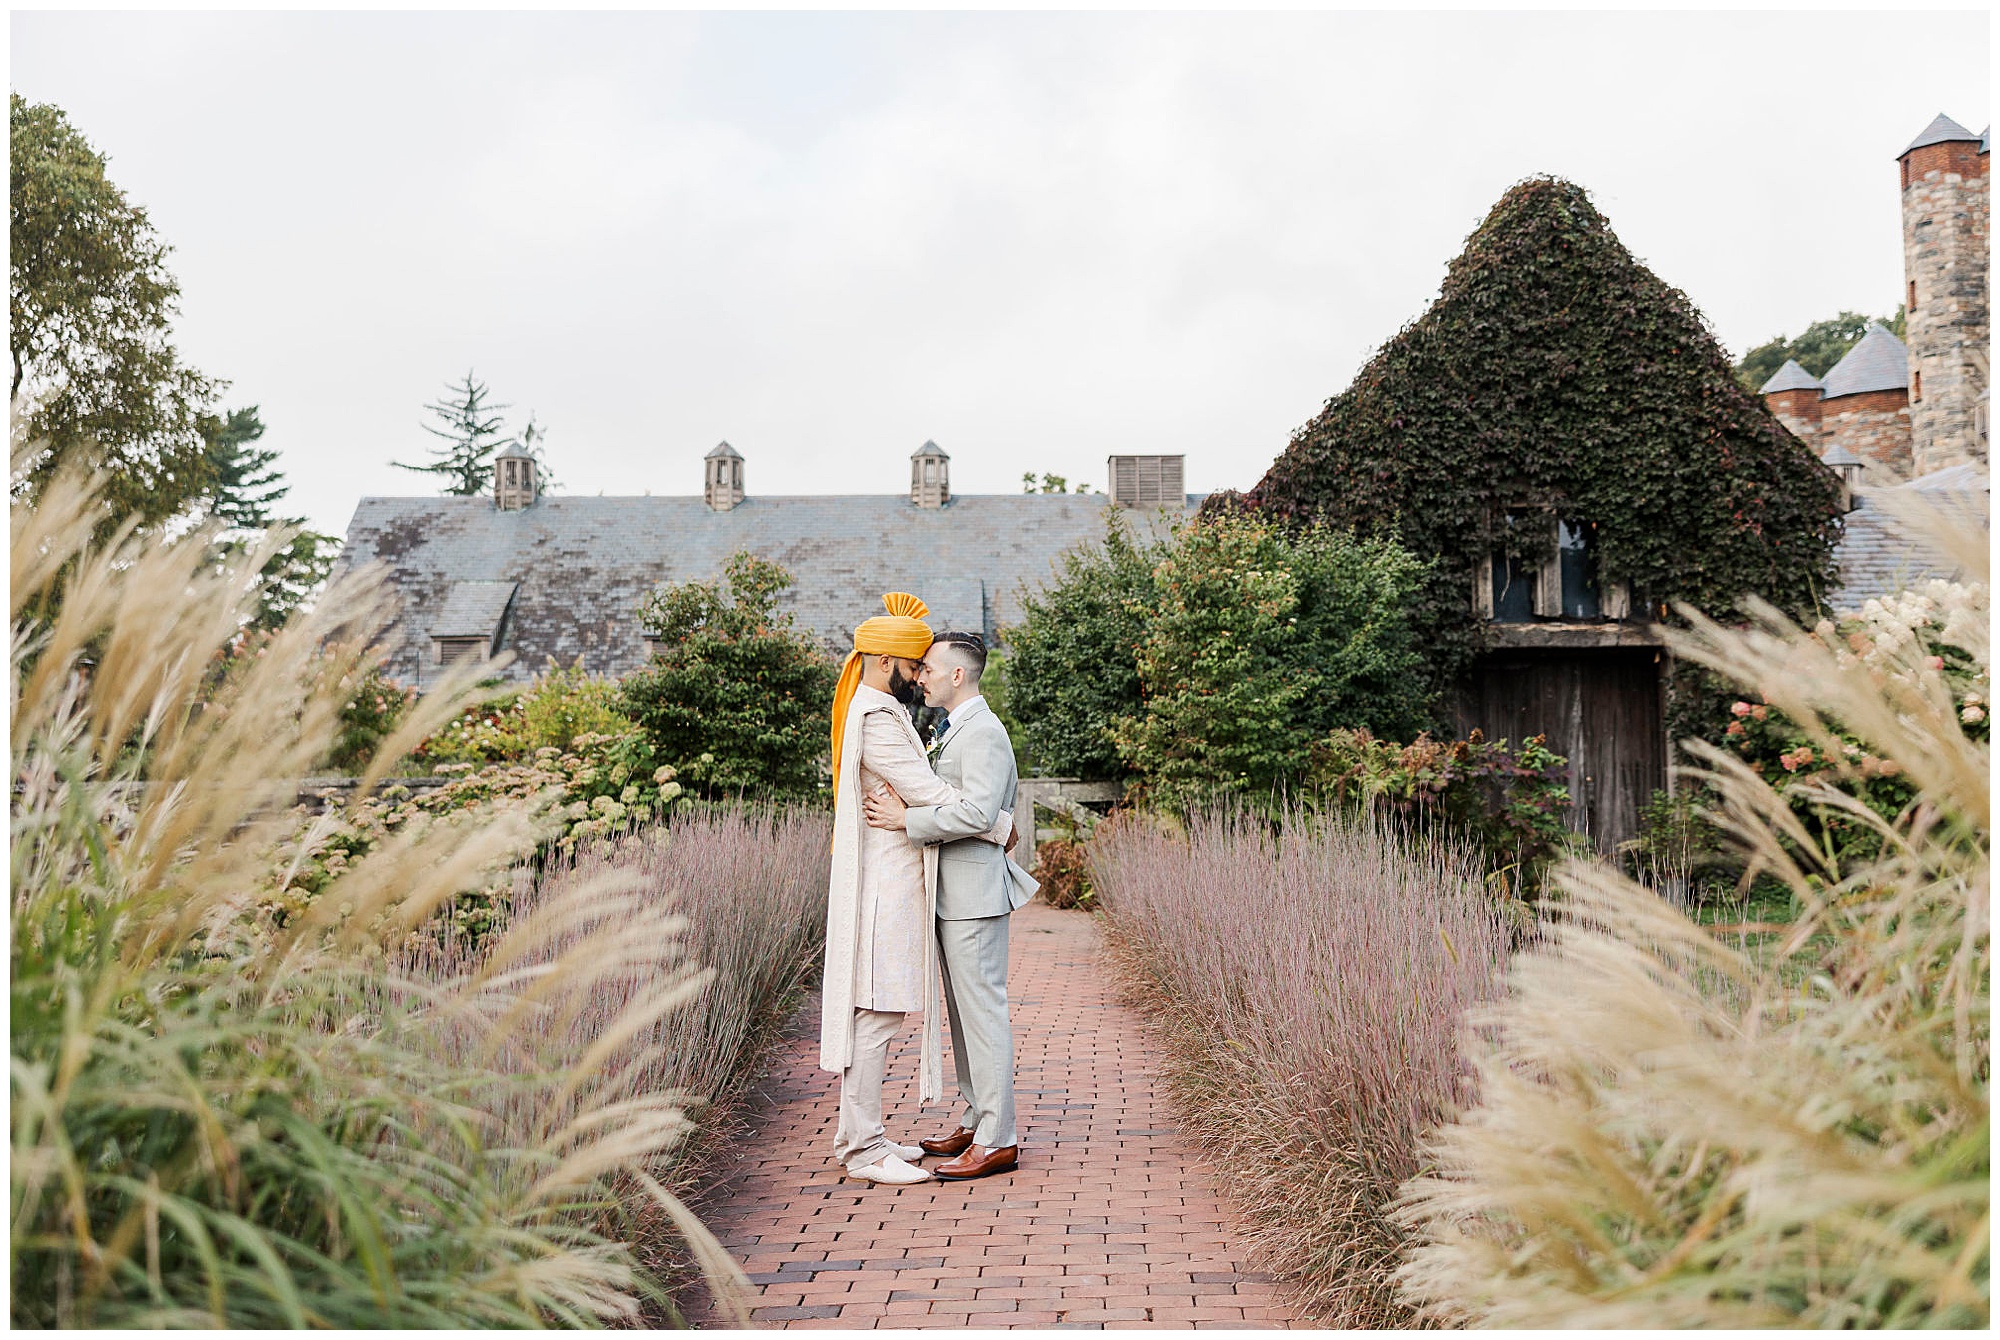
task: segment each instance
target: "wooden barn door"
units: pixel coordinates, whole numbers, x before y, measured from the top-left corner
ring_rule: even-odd
[[[1495,652],[1481,658],[1463,689],[1454,718],[1460,736],[1477,727],[1490,739],[1546,735],[1549,748],[1569,759],[1573,827],[1589,835],[1603,853],[1638,834],[1639,808],[1668,783],[1661,695],[1661,653],[1652,649],[1623,649]]]

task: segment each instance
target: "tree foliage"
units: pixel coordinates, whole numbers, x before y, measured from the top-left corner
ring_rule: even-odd
[[[271,509],[290,491],[276,464],[279,453],[256,446],[266,430],[257,405],[218,414],[204,414],[199,422],[213,479],[208,489],[211,515],[231,528],[262,530],[281,523]]]
[[[1072,487],[1066,476],[1043,472],[1038,478],[1033,471],[1023,473],[1023,493],[1061,494],[1069,492],[1083,495],[1092,491],[1089,483],[1079,482]]]
[[[808,799],[822,795],[826,780],[820,761],[828,750],[828,717],[837,671],[830,657],[776,608],[777,595],[791,584],[790,575],[776,563],[742,551],[727,563],[724,581],[666,584],[649,594],[640,605],[640,622],[662,645],[648,668],[623,680],[616,708],[639,724],[684,785],[711,799],[740,794],[772,799]]]
[[[12,475],[14,496],[34,497],[61,466],[75,461],[107,472],[102,499],[111,523],[128,518],[154,523],[180,512],[209,485],[209,459],[199,420],[219,385],[182,363],[169,335],[180,289],[165,265],[170,251],[141,209],[106,176],[106,160],[54,105],[29,103],[17,94],[10,96],[10,306],[13,402],[23,414],[22,433],[39,447]]]
[[[1796,339],[1781,335],[1748,351],[1736,368],[1739,383],[1754,395],[1780,370],[1786,361],[1794,359],[1815,378],[1823,377],[1864,335],[1870,322],[1879,321],[1901,339],[1905,334],[1906,312],[1900,304],[1892,317],[1871,318],[1845,309],[1836,317],[1813,322]]]
[[[1531,562],[1552,557],[1553,527],[1508,527],[1509,514],[1595,522],[1597,578],[1630,583],[1635,611],[1657,611],[1673,600],[1724,612],[1752,593],[1788,611],[1809,611],[1828,582],[1840,511],[1835,480],[1741,385],[1697,308],[1630,255],[1580,187],[1555,178],[1518,183],[1497,203],[1450,266],[1437,301],[1395,337],[1302,429],[1243,503],[1271,517],[1326,521],[1362,534],[1394,535],[1413,552],[1438,559],[1415,604],[1432,683],[1443,688],[1465,668],[1479,641],[1469,587],[1475,566],[1500,549]]]
[[[1312,741],[1339,727],[1359,727],[1385,734],[1414,733],[1428,717],[1417,647],[1404,609],[1424,576],[1425,566],[1387,540],[1360,540],[1322,526],[1291,532],[1256,516],[1230,515],[1185,522],[1164,540],[1136,540],[1122,514],[1112,511],[1103,547],[1069,553],[1055,582],[1025,600],[1022,622],[1007,629],[1006,693],[1032,767],[1047,773],[1142,780],[1161,800],[1176,804],[1218,791],[1262,791],[1297,780],[1308,766]]]
[[[425,431],[442,440],[445,445],[431,448],[434,459],[422,464],[390,463],[398,468],[443,478],[442,492],[454,496],[480,496],[492,485],[494,454],[514,440],[506,435],[501,411],[510,406],[489,403],[490,388],[470,370],[460,382],[447,385],[447,396],[424,406],[443,426],[422,425]]]
[[[341,542],[339,537],[307,529],[303,517],[280,517],[272,511],[290,491],[277,467],[278,453],[255,446],[266,430],[257,405],[222,415],[205,414],[198,420],[208,456],[209,483],[205,501],[211,516],[227,528],[218,533],[212,545],[218,562],[232,561],[275,528],[294,532],[261,570],[263,584],[253,628],[277,630],[327,582]]]
[[[1141,711],[1122,717],[1112,731],[1120,754],[1160,801],[1183,806],[1226,791],[1263,795],[1298,782],[1308,768],[1312,742],[1338,727],[1356,727],[1402,739],[1421,730],[1430,706],[1419,688],[1421,657],[1404,610],[1426,567],[1390,540],[1360,540],[1319,525],[1293,533],[1255,517],[1225,515],[1182,527],[1154,573],[1157,593],[1136,658],[1143,699]]]
[[[1025,597],[1021,622],[1006,629],[1005,683],[1008,707],[1019,728],[1017,743],[1032,768],[1043,774],[1099,779],[1120,777],[1127,771],[1111,734],[1117,719],[1139,711],[1143,700],[1136,658],[1156,589],[1152,572],[1164,546],[1135,538],[1122,512],[1110,509],[1103,546],[1079,548],[1064,555],[1054,582]]]

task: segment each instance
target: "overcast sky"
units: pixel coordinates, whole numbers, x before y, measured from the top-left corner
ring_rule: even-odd
[[[1895,156],[1941,110],[1977,133],[1989,119],[1988,17],[1944,14],[631,14],[12,14],[11,88],[65,109],[169,243],[184,297],[178,342],[190,363],[232,383],[225,405],[259,404],[302,513],[341,533],[359,496],[431,491],[387,462],[427,458],[422,406],[468,368],[548,426],[547,453],[569,493],[698,493],[701,455],[724,437],[745,454],[751,493],[895,492],[907,487],[908,455],[929,437],[950,451],[956,492],[1017,491],[1022,470],[1055,471],[1103,488],[1107,453],[1186,452],[1189,488],[1246,487],[1377,346],[1425,308],[1466,236],[1513,181],[1552,172],[1587,186],[1628,248],[1703,309],[1731,354],[1841,309],[1892,312],[1903,281]]]

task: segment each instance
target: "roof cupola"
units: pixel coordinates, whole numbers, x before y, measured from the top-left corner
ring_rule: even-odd
[[[911,457],[910,501],[921,508],[939,508],[950,502],[949,473],[949,455],[933,441],[927,440]]]
[[[744,457],[724,439],[705,456],[704,499],[711,511],[728,512],[744,500]]]

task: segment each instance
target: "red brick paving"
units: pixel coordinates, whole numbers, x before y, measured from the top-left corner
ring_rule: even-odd
[[[1193,1147],[1175,1130],[1157,1074],[1156,1055],[1136,1015],[1113,999],[1092,916],[1033,904],[1013,916],[1009,990],[1015,1032],[1021,1167],[1014,1173],[975,1181],[886,1188],[844,1179],[829,1153],[837,1108],[836,1078],[817,1069],[817,1000],[810,1003],[777,1049],[762,1085],[760,1120],[702,1204],[703,1217],[745,1269],[759,1294],[749,1302],[757,1326],[801,1329],[972,1328],[1284,1328],[1296,1320],[1271,1280],[1248,1269],[1230,1214]],[[906,1144],[955,1125],[953,1101],[924,1112],[915,1101],[917,1022],[911,1020],[895,1043],[885,1101],[890,1138]]]

